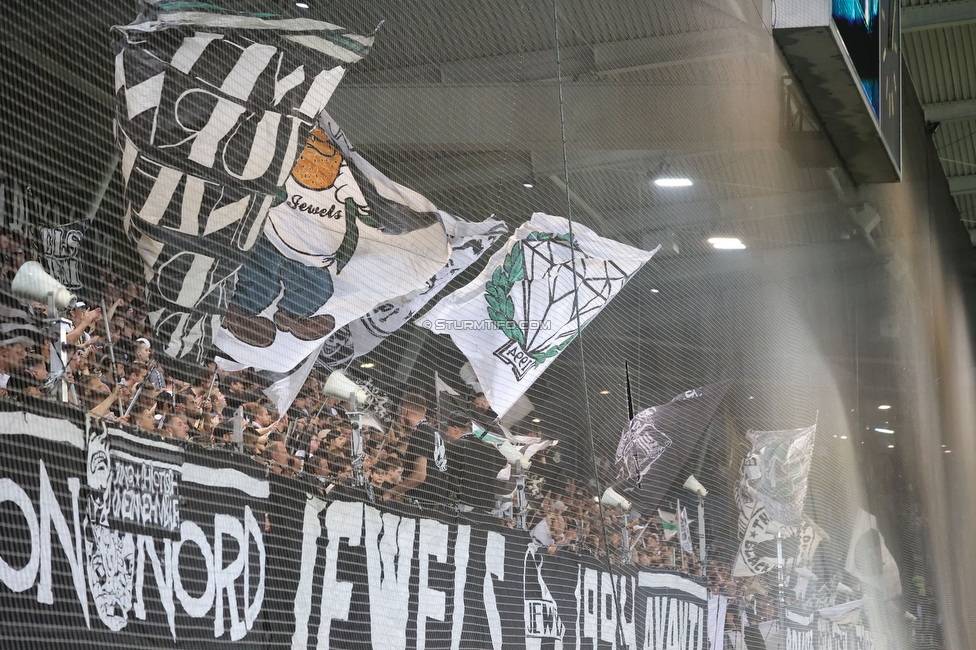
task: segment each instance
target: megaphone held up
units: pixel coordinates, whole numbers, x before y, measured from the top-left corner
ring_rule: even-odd
[[[631,502],[615,491],[612,487],[608,487],[604,492],[600,500],[601,504],[605,506],[618,508],[622,511],[626,512],[631,509]]]
[[[67,288],[46,272],[41,264],[35,261],[30,261],[24,263],[15,275],[10,287],[14,294],[27,299],[42,302],[47,302],[49,294],[52,298],[54,307],[59,311],[63,311],[76,302],[76,296],[69,292]]]
[[[836,589],[837,593],[843,594],[849,596],[854,594],[853,589],[846,585],[842,582],[838,582]]]
[[[329,396],[338,398],[349,402],[352,410],[356,410],[368,401],[370,397],[369,393],[365,390],[361,388],[353,381],[347,377],[340,371],[334,371],[327,380],[323,389],[323,393]]]
[[[683,486],[685,490],[701,497],[707,497],[708,492],[692,474],[686,480]]]

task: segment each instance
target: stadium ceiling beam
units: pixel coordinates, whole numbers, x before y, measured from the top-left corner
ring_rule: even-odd
[[[601,219],[598,224],[591,220],[588,213],[578,215],[581,222],[592,227],[603,227],[600,233],[609,236],[618,236],[624,234],[639,234],[647,237],[649,244],[667,243],[660,237],[675,228],[685,231],[694,226],[721,223],[729,225],[753,221],[769,221],[787,217],[835,212],[841,209],[835,194],[830,190],[813,190],[761,195],[713,201],[697,201],[656,205],[652,212],[640,209],[626,210],[596,211]]]
[[[908,7],[902,7],[901,26],[903,32],[909,32],[946,27],[963,24],[976,23],[976,0],[952,0],[947,2]]]
[[[538,82],[521,84],[440,85],[411,85],[364,87],[339,87],[329,105],[330,111],[352,140],[362,147],[427,148],[455,151],[524,149],[536,151],[562,147],[559,117],[559,90],[555,83]],[[723,95],[723,102],[703,102],[704,89],[691,85],[662,92],[660,87],[605,81],[563,83],[563,94],[566,110],[566,137],[570,149],[663,150],[768,148],[780,135],[766,126],[779,122],[778,84],[776,79],[764,82],[735,84]],[[756,110],[744,111],[741,106],[753,106]]]
[[[934,123],[939,122],[976,117],[976,99],[954,101],[923,105],[926,121]]]
[[[970,175],[954,176],[948,178],[950,191],[952,195],[971,194],[976,193],[976,174]]]
[[[563,80],[613,77],[624,73],[666,68],[696,62],[726,59],[754,54],[764,32],[745,27],[737,27],[596,44],[560,48],[559,57]],[[555,81],[556,77],[556,50],[540,50],[473,59],[428,64],[373,72],[366,76],[366,83],[428,83],[451,84]]]

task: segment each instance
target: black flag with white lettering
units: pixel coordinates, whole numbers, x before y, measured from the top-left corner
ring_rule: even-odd
[[[116,29],[122,34],[115,56],[116,136],[121,150],[126,209],[124,228],[146,265],[150,319],[168,370],[189,378],[210,356],[210,345],[229,301],[238,267],[261,233],[265,218],[312,127],[349,65],[363,58],[374,41],[325,22],[307,19],[282,19],[266,14],[236,14],[208,5],[155,4],[134,23]]]

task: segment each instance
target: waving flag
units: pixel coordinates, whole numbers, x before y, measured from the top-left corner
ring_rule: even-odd
[[[90,218],[86,217],[78,221],[57,227],[47,227],[39,228],[38,232],[45,266],[48,272],[69,290],[76,291],[82,288],[82,282],[80,270],[80,255],[82,242],[91,222]]]
[[[193,377],[211,353],[210,346],[233,290],[236,271],[258,242],[267,213],[294,164],[300,148],[349,65],[363,58],[373,43],[372,37],[358,36],[329,23],[307,19],[278,19],[272,16],[234,14],[204,3],[152,3],[136,22],[116,29],[123,35],[115,57],[116,135],[122,154],[125,208],[124,228],[145,263],[150,318],[167,370]]]
[[[658,512],[664,534],[665,541],[668,541],[673,538],[678,531],[677,514],[658,509]]]
[[[816,429],[816,424],[809,427],[779,431],[748,431],[746,435],[754,444],[747,463],[754,478],[746,480],[747,490],[764,505],[772,520],[791,525],[799,523],[802,519]]]
[[[331,333],[370,311],[377,304],[425,287],[428,279],[445,266],[451,252],[443,225],[445,215],[419,193],[391,181],[353,149],[333,120],[323,112],[319,126],[314,129],[285,185],[287,199],[270,211],[263,237],[240,271],[235,293],[215,343],[226,358],[218,362],[227,369],[248,367],[286,375],[274,390],[279,403],[287,402],[292,387],[301,385]]]
[[[472,282],[443,299],[424,316],[420,325],[440,334],[448,334],[469,360],[492,408],[499,416],[503,416],[576,336],[623,288],[626,283],[656,251],[648,252],[601,237],[586,227],[570,223],[564,218],[535,213],[509,240],[503,249],[494,254],[481,274]]]
[[[680,544],[683,551],[688,553],[694,556],[694,550],[692,542],[687,512],[686,508],[680,506],[680,501],[678,507],[679,534]]]
[[[878,529],[876,517],[861,509],[858,514],[852,534],[845,566],[845,570],[866,584],[881,591],[885,597],[893,597],[902,594],[899,568],[887,547],[883,537]]]
[[[451,254],[447,264],[429,279],[425,286],[377,305],[363,317],[352,321],[341,331],[336,332],[319,357],[319,363],[331,369],[343,368],[352,360],[368,353],[411,319],[433,299],[451,280],[478,260],[509,229],[503,222],[493,219],[488,219],[482,222],[468,222],[448,214],[440,212],[451,249]]]
[[[624,491],[627,498],[641,511],[651,511],[657,506],[690,455],[700,448],[699,442],[709,426],[730,385],[728,380],[683,392],[666,404],[645,409],[637,414],[622,433],[616,452],[615,463],[618,470],[616,489]]]

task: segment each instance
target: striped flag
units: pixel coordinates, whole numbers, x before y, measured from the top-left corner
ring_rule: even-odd
[[[232,293],[236,270],[260,238],[266,215],[293,166],[302,144],[348,67],[366,55],[374,40],[321,21],[228,13],[210,4],[172,3],[173,10],[158,5],[131,24],[115,28],[123,36],[116,46],[114,90],[116,95],[116,137],[122,154],[125,212],[123,227],[144,261],[151,324],[167,369],[185,377],[194,376],[211,355],[210,346]]]

